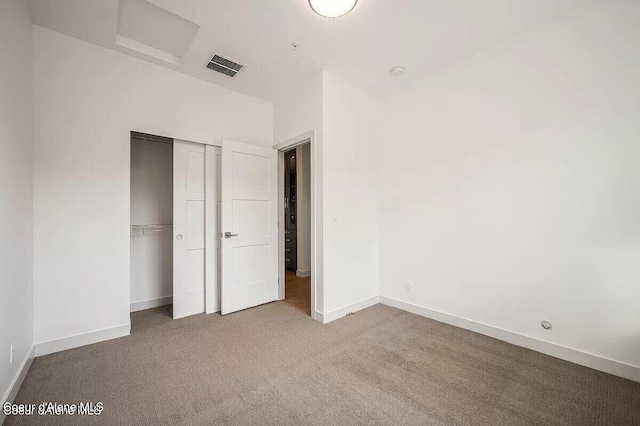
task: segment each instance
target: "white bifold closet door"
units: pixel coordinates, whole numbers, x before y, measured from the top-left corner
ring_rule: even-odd
[[[220,177],[221,169],[221,148],[214,146],[208,145],[205,148],[206,160],[206,183],[205,187],[206,195],[206,217],[205,221],[206,241],[206,256],[205,279],[206,283],[205,298],[205,312],[208,314],[220,312],[220,287],[221,279],[220,275],[221,269],[220,265],[221,259],[221,181]]]
[[[222,218],[221,225],[224,235],[222,239],[222,262],[221,307],[222,315],[276,300],[278,296],[278,265],[277,152],[273,149],[224,140],[222,147],[222,171],[221,175],[222,187]]]
[[[173,319],[205,312],[205,290],[206,248],[205,219],[206,215],[205,192],[206,183],[205,172],[206,157],[204,145],[182,141],[174,140],[173,152],[174,160],[173,180],[174,184],[173,192],[174,200],[174,234],[173,247],[174,251],[173,300]]]

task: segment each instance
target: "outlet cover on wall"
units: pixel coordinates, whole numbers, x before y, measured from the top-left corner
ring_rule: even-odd
[[[412,292],[412,282],[410,281],[405,281],[405,291],[410,292]]]
[[[15,344],[11,343],[10,348],[10,364],[14,363],[13,362],[14,354],[14,345]]]

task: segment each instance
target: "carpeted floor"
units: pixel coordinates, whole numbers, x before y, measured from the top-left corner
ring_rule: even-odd
[[[640,384],[589,369],[388,307],[378,305],[323,326],[287,303],[277,302],[223,317],[199,315],[173,322],[166,307],[134,314],[132,336],[36,358],[16,400],[21,403],[99,401],[105,405],[100,417],[38,417],[8,418],[6,424],[140,424],[336,425],[375,424],[398,425],[640,425]]]

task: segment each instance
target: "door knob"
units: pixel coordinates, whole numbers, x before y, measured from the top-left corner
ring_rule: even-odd
[[[183,239],[183,235],[182,234],[178,234],[176,237],[177,240],[181,240]]]
[[[225,232],[224,235],[225,238],[229,238],[237,236],[239,236],[239,234],[233,234],[230,232]]]

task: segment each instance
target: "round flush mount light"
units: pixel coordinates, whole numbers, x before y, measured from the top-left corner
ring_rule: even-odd
[[[394,77],[398,77],[404,74],[405,70],[403,67],[395,67],[391,70],[390,74]]]
[[[354,9],[358,0],[309,0],[310,7],[319,15],[330,18],[337,18],[346,15]]]

